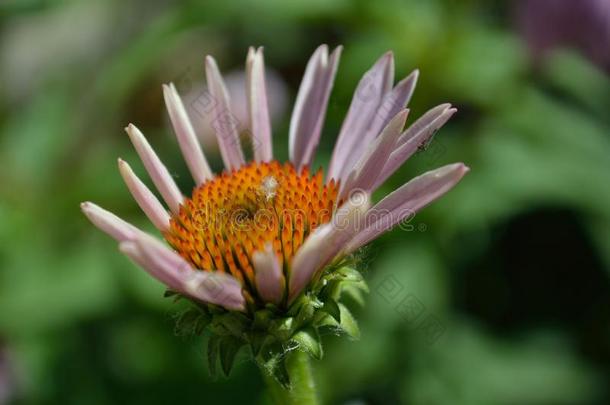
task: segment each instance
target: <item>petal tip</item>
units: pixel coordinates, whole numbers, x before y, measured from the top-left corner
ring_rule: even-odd
[[[207,69],[215,68],[216,66],[216,61],[213,56],[209,55],[206,55],[205,58],[205,64]]]

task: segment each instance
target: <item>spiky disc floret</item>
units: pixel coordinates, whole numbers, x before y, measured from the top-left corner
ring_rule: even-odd
[[[337,206],[338,185],[333,181],[324,184],[321,169],[312,175],[306,167],[298,172],[291,163],[282,164],[274,161],[266,163],[251,163],[230,172],[226,172],[194,189],[192,197],[185,199],[178,214],[171,217],[169,230],[165,234],[165,238],[174,249],[196,269],[205,271],[228,272],[243,284],[250,302],[265,305],[257,290],[253,257],[256,251],[264,251],[266,246],[270,244],[284,274],[288,276],[293,256],[310,233],[320,225],[329,222]]]

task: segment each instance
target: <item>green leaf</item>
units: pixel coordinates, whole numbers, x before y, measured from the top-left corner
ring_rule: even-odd
[[[350,338],[355,339],[360,339],[360,331],[357,322],[347,307],[339,302],[339,306],[341,314],[341,318],[340,327]]]
[[[231,370],[233,366],[236,356],[240,349],[244,344],[240,339],[230,336],[222,337],[219,344],[219,351],[221,364],[223,372],[225,376],[229,376]]]
[[[323,356],[323,350],[320,337],[316,330],[313,328],[307,328],[298,332],[293,336],[292,340],[296,342],[299,349],[307,353],[316,359],[321,359]]]

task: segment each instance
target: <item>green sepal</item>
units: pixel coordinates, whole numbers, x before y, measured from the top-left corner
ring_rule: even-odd
[[[316,298],[309,297],[301,306],[295,318],[295,327],[298,328],[309,323],[318,309],[322,308],[324,304]]]
[[[219,346],[221,337],[217,335],[210,335],[207,345],[207,351],[208,367],[210,374],[213,378],[217,378],[217,365],[219,354]]]
[[[267,332],[272,334],[274,336],[280,341],[287,341],[291,337],[294,332],[294,328],[293,324],[295,319],[291,317],[286,318],[281,318],[273,322]]]
[[[365,307],[365,294],[368,293],[368,288],[365,283],[347,283],[341,287],[341,296],[343,301],[348,300],[353,302],[360,307]]]
[[[368,287],[361,274],[355,269],[347,267],[342,267],[327,276],[327,278],[322,280],[327,282],[322,294],[326,297],[333,299],[336,301],[340,301],[343,294],[346,290],[353,289],[358,289],[365,293],[368,293]]]
[[[315,328],[309,327],[298,332],[293,336],[292,340],[297,344],[299,349],[307,353],[316,359],[320,360],[323,356],[323,350],[319,333]]]
[[[286,355],[292,350],[299,350],[316,359],[322,358],[324,353],[321,336],[330,332],[336,335],[346,335],[351,339],[359,339],[360,332],[355,319],[348,307],[352,308],[354,303],[362,304],[368,287],[358,271],[343,264],[331,266],[317,276],[308,289],[286,308],[281,305],[267,304],[256,309],[255,303],[245,312],[228,311],[219,306],[202,304],[192,301],[191,309],[177,315],[177,329],[187,333],[201,334],[205,328],[211,332],[207,347],[208,367],[212,376],[216,377],[219,369],[218,362],[223,374],[228,376],[242,347],[247,346],[251,355],[262,369],[284,387],[290,387],[290,382],[285,363]],[[186,297],[170,293],[168,295],[178,299]]]
[[[261,365],[262,369],[270,376],[276,380],[283,388],[287,390],[291,389],[291,384],[290,379],[285,363],[283,356],[278,355],[270,359],[266,362]]]
[[[345,281],[353,282],[357,282],[364,281],[362,274],[357,270],[351,267],[345,266],[338,269],[333,272],[333,276],[338,277]]]
[[[351,312],[346,306],[340,303],[339,306],[341,313],[341,320],[339,324],[342,331],[348,335],[351,339],[356,340],[360,338],[360,331],[357,322],[353,316]]]
[[[285,364],[285,356],[287,351],[286,347],[277,341],[271,341],[263,346],[259,354],[255,359],[259,366],[265,373],[273,378],[286,389],[290,389],[290,379]]]
[[[211,328],[214,333],[222,335],[228,335],[240,337],[247,328],[250,322],[246,315],[238,312],[228,312],[213,317],[211,325]]]
[[[245,343],[241,340],[231,336],[221,337],[219,344],[219,354],[221,365],[224,375],[228,377],[233,366],[236,356],[240,349]]]
[[[322,307],[322,311],[323,311],[331,316],[338,322],[340,322],[341,317],[341,313],[340,308],[336,301],[334,299],[330,298],[324,302],[324,306]]]
[[[252,330],[260,330],[264,331],[268,327],[269,323],[273,320],[273,314],[270,310],[265,308],[255,312],[252,323]]]
[[[315,326],[322,335],[329,333],[340,335],[342,332],[342,330],[339,323],[336,319],[329,315],[325,314],[324,316],[320,317],[320,319],[316,321]]]
[[[255,358],[259,356],[264,346],[274,339],[274,338],[270,336],[265,332],[253,332],[249,334],[248,341],[253,357]]]
[[[207,313],[196,307],[191,307],[186,309],[177,315],[176,318],[175,332],[179,335],[200,335],[211,322],[211,316]]]

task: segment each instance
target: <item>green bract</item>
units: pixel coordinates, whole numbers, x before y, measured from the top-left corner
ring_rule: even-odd
[[[284,387],[290,387],[290,381],[285,365],[285,357],[291,350],[301,350],[316,359],[321,359],[324,353],[321,336],[325,334],[345,335],[351,339],[359,339],[360,333],[357,323],[348,306],[363,304],[364,293],[368,293],[368,287],[360,272],[350,265],[344,263],[337,266],[327,268],[305,293],[301,294],[287,309],[268,304],[263,308],[246,313],[231,311],[215,306],[192,302],[188,309],[178,315],[177,328],[181,333],[201,334],[207,331],[211,334],[207,343],[207,355],[209,369],[212,375],[217,375],[218,363],[224,375],[229,375],[237,354],[242,348],[246,347],[250,356],[266,373],[274,378]],[[169,291],[167,295],[176,295]]]

